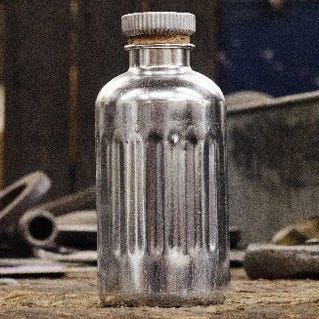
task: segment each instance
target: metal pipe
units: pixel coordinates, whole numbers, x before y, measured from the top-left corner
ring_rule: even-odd
[[[0,191],[0,222],[1,226],[0,231],[0,238],[11,238],[16,235],[14,232],[20,219],[27,210],[39,203],[41,199],[45,196],[50,187],[51,183],[47,175],[42,172],[38,171],[23,177],[3,190]]]
[[[17,229],[17,233],[20,239],[27,245],[32,247],[41,248],[50,248],[55,246],[55,241],[57,234],[57,228],[54,216],[50,213],[44,210],[38,210],[32,210],[25,213],[19,221]]]
[[[95,185],[84,190],[71,194],[43,204],[36,208],[39,209],[45,210],[49,212],[55,216],[60,216],[70,212],[80,210],[95,209],[96,205],[96,198]]]

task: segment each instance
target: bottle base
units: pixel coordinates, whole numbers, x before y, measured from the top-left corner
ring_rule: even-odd
[[[130,295],[124,294],[118,293],[120,294],[109,293],[111,294],[100,294],[100,305],[103,307],[119,307],[123,306],[132,307],[147,306],[168,307],[196,306],[203,305],[205,306],[223,303],[225,299],[225,295],[223,293],[219,293],[208,295],[201,297],[193,297],[189,296],[187,297],[172,295],[150,294]]]

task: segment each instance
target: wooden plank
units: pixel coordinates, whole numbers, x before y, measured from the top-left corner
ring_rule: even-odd
[[[319,280],[267,280],[253,281],[249,280],[242,269],[232,269],[231,274],[232,281],[225,304],[206,306],[170,308],[150,307],[134,307],[104,308],[98,306],[98,298],[96,286],[96,270],[84,272],[77,272],[69,273],[65,277],[56,279],[48,278],[19,280],[17,285],[7,280],[9,284],[0,286],[0,304],[1,310],[0,319],[32,318],[37,319],[65,318],[72,319],[104,319],[108,318],[117,319],[129,318],[134,319],[218,319],[226,318],[231,319],[258,319],[262,318],[291,319],[301,319],[318,318],[318,300]]]
[[[25,0],[17,1],[7,0],[5,4],[6,16],[6,73],[5,77],[6,93],[5,142],[4,172],[6,185],[28,172],[40,169],[46,172],[54,182],[50,193],[52,197],[63,194],[70,190],[68,166],[68,123],[69,112],[68,108],[69,92],[69,4],[66,0],[48,1]]]
[[[4,112],[5,110],[4,105],[5,101],[4,100],[5,94],[3,85],[4,85],[3,81],[5,80],[3,79],[4,73],[3,71],[4,67],[4,49],[5,45],[4,44],[5,40],[4,35],[5,17],[4,12],[4,6],[2,2],[0,5],[0,188],[4,187],[3,186],[3,169],[4,147]]]
[[[78,130],[77,144],[78,149],[76,171],[76,188],[82,188],[93,184],[95,180],[94,123],[94,103],[97,95],[102,86],[115,76],[125,71],[128,66],[128,59],[123,47],[126,41],[122,34],[120,26],[120,19],[123,14],[138,11],[146,11],[150,10],[167,11],[171,10],[180,11],[190,11],[196,14],[198,21],[198,33],[193,37],[197,48],[192,58],[194,68],[212,78],[216,77],[216,50],[217,46],[216,36],[217,32],[216,13],[216,1],[207,2],[201,1],[185,1],[181,3],[174,1],[149,1],[145,0],[135,1],[94,1],[80,0],[79,79]]]

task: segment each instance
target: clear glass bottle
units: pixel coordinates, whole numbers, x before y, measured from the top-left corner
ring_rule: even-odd
[[[99,93],[96,104],[97,201],[98,221],[98,285],[100,298],[103,305],[146,305],[171,306],[222,303],[229,278],[228,220],[227,203],[225,143],[225,110],[223,93],[212,80],[190,69],[190,51],[194,48],[189,42],[189,37],[195,30],[195,16],[189,13],[163,12],[145,12],[122,16],[122,31],[131,38],[127,47],[129,54],[129,68],[127,72],[111,80]]]

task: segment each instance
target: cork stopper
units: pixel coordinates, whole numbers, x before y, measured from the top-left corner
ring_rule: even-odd
[[[196,22],[195,15],[189,13],[167,12],[144,12],[142,13],[133,13],[122,16],[122,30],[125,36],[129,37],[128,44],[140,45],[143,44],[190,44],[190,37],[196,30]]]
[[[144,36],[132,37],[128,39],[128,44],[131,45],[142,45],[163,44],[190,44],[190,38],[189,36],[177,35],[151,35],[147,36]]]

